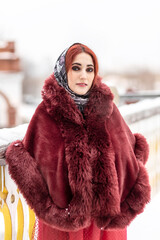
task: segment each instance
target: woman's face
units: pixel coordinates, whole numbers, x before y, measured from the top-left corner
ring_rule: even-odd
[[[88,92],[92,85],[94,78],[95,74],[94,73],[94,64],[92,58],[89,54],[83,52],[83,53],[78,54],[74,59],[70,68],[68,71],[67,75],[68,81],[68,85],[71,90],[77,94],[82,95],[86,94]]]

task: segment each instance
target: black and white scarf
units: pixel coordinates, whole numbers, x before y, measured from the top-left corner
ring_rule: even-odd
[[[66,54],[69,48],[66,48],[59,57],[57,61],[56,62],[54,69],[54,75],[59,85],[65,88],[65,89],[70,95],[76,104],[79,110],[83,113],[85,105],[87,104],[89,97],[89,93],[88,91],[85,95],[81,95],[77,94],[70,89],[68,85],[67,74],[66,72],[65,61]]]

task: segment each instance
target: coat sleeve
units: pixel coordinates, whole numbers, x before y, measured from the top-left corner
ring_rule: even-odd
[[[117,216],[112,218],[109,224],[105,227],[106,229],[110,228],[112,229],[123,228],[127,226],[135,217],[143,211],[145,206],[150,200],[150,196],[151,190],[149,182],[149,177],[145,165],[147,161],[149,154],[149,147],[147,142],[144,136],[137,133],[132,135],[132,133],[119,112],[119,111],[115,105],[110,121],[108,125],[115,154],[115,163],[119,185],[120,199],[121,199],[120,206],[120,212]]]
[[[38,161],[39,151],[47,153],[47,150],[43,148],[40,148],[42,141],[46,141],[45,135],[45,131],[43,131],[44,123],[46,122],[47,114],[42,107],[42,103],[37,109],[30,122],[25,136],[23,141],[18,140],[10,144],[6,151],[5,157],[7,162],[10,175],[17,185],[21,193],[22,193],[28,204],[34,211],[38,218],[53,227],[63,231],[76,231],[89,225],[90,221],[87,217],[83,216],[70,216],[67,208],[61,208],[55,204],[51,196],[48,188],[47,179],[45,179],[39,167]],[[51,131],[51,129],[46,129],[46,131]]]

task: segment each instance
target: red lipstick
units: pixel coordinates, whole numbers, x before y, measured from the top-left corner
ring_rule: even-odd
[[[78,83],[75,85],[81,86],[79,87],[84,87],[88,85],[85,83]]]

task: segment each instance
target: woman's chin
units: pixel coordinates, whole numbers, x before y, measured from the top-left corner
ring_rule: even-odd
[[[88,89],[75,89],[74,92],[75,93],[79,95],[85,95],[88,91]]]

